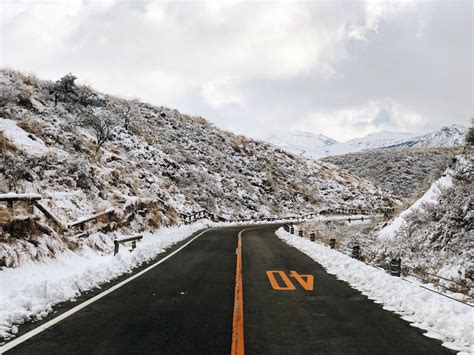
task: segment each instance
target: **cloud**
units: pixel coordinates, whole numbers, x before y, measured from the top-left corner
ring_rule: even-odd
[[[415,6],[415,2],[412,0],[393,0],[389,1],[371,0],[365,1],[364,18],[364,23],[356,26],[348,33],[348,38],[359,40],[367,40],[367,36],[369,32],[378,32],[379,28],[380,22],[385,19],[396,16],[400,16],[400,13],[407,10],[413,10]]]
[[[208,1],[204,2],[127,1],[40,0],[36,1],[3,1],[1,7],[1,65],[36,73],[43,78],[56,79],[71,71],[83,82],[109,93],[138,98],[160,105],[170,106],[191,114],[207,117],[220,127],[255,136],[264,134],[268,127],[287,129],[295,127],[305,130],[328,129],[339,139],[374,129],[430,130],[447,123],[468,123],[473,101],[472,38],[472,5],[471,1],[437,2],[413,1],[273,2]],[[360,117],[365,111],[374,121],[342,121],[341,117]],[[316,125],[311,118],[317,117],[333,128]],[[338,128],[339,122],[347,122],[349,129]],[[393,122],[404,122],[404,127]]]
[[[382,130],[400,132],[407,132],[407,128],[418,130],[425,122],[425,118],[414,112],[407,110],[394,101],[389,99],[381,101],[371,102],[364,106],[348,108],[333,111],[315,112],[309,114],[304,123],[304,127],[310,127],[313,131],[322,133],[331,137],[336,137],[342,141],[380,131]],[[302,129],[301,124],[296,124],[294,129]]]
[[[212,81],[208,82],[203,85],[202,94],[211,107],[216,108],[226,104],[233,104],[241,102],[241,98],[232,85],[232,79],[228,76],[226,76]]]

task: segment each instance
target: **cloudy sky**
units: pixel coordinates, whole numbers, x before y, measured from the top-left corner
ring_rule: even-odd
[[[35,0],[23,1],[1,0],[0,65],[36,74],[41,78],[56,79],[71,71],[82,81],[102,91],[175,108],[185,113],[206,117],[219,127],[257,137],[276,129],[295,129],[323,133],[341,141],[381,130],[422,133],[455,123],[468,125],[473,112],[473,5],[472,1],[367,1],[242,2],[238,1],[184,2],[100,0]]]

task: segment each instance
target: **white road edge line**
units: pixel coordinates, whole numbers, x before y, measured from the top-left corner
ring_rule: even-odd
[[[172,256],[179,252],[196,239],[205,233],[214,229],[210,228],[200,233],[189,241],[168,255],[152,265],[125,280],[84,302],[56,317],[25,334],[11,341],[0,347],[0,355],[22,343],[47,329],[59,322],[91,304],[135,279],[154,268],[165,261]]]

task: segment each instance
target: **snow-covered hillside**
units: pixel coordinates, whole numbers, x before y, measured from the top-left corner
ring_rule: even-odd
[[[323,135],[305,132],[295,131],[286,132],[281,131],[277,134],[271,134],[264,140],[296,154],[317,159],[324,157],[358,152],[371,149],[386,148],[422,148],[455,147],[460,146],[464,144],[467,128],[460,125],[453,125],[449,127],[443,127],[437,131],[422,135],[418,135],[410,133],[392,132],[384,131],[368,134],[367,136],[350,140],[346,142],[339,142]]]
[[[265,141],[266,141],[295,154],[305,156],[318,156],[323,154],[331,148],[328,147],[338,143],[337,141],[322,134],[317,134],[300,131],[292,131],[289,133],[281,130],[271,133]]]
[[[203,118],[186,116],[173,109],[158,107],[136,101],[128,101],[96,92],[89,88],[77,86],[70,76],[55,83],[40,80],[11,71],[2,71],[0,75],[0,192],[41,193],[41,204],[64,225],[69,225],[98,211],[114,210],[113,223],[123,234],[152,230],[179,222],[179,214],[204,209],[226,218],[276,216],[304,213],[327,207],[379,207],[395,203],[390,197],[370,183],[324,163],[297,157],[273,146],[217,129]],[[39,259],[51,256],[59,250],[80,248],[83,244],[110,252],[112,238],[100,231],[89,238],[73,239],[51,232],[43,215],[35,208],[30,221],[19,222],[20,234],[10,227],[4,229],[0,243],[0,263],[4,265],[16,265],[32,257]],[[16,255],[7,252],[6,244],[15,244]],[[28,223],[42,225],[33,230]]]
[[[467,132],[467,128],[463,126],[459,125],[452,125],[448,127],[442,127],[440,130],[423,135],[407,139],[402,142],[390,145],[390,147],[423,147],[427,148],[440,147],[454,147],[463,146]]]
[[[409,201],[427,189],[431,183],[439,177],[446,168],[449,163],[449,158],[452,154],[451,149],[439,148],[400,148],[398,149],[377,149],[323,158],[323,162],[328,162],[348,171],[350,173],[370,181],[381,188],[385,191],[401,199]]]
[[[433,183],[423,196],[411,206],[373,235],[377,238],[372,244],[378,250],[374,255],[386,254],[395,257],[401,257],[406,265],[422,272],[427,272],[467,284],[473,293],[474,277],[474,198],[473,192],[474,182],[474,151],[472,147],[465,149],[464,153],[457,156],[454,164],[446,173]]]

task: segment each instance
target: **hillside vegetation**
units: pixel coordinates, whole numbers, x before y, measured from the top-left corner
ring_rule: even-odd
[[[450,162],[454,151],[447,148],[437,148],[397,149],[392,148],[390,149],[378,149],[355,153],[324,158],[322,161],[333,164],[345,170],[354,175],[370,181],[387,192],[401,199],[412,200],[427,189],[431,183],[441,175]]]
[[[364,207],[371,208],[395,204],[394,200],[369,182],[321,162],[305,160],[266,144],[217,129],[202,117],[191,117],[165,107],[157,107],[134,100],[126,100],[99,93],[88,87],[76,85],[74,76],[68,75],[55,82],[44,81],[16,72],[0,71],[0,193],[39,193],[44,197],[41,203],[66,224],[99,211],[115,208],[115,225],[123,233],[130,233],[178,223],[180,214],[205,209],[227,218],[269,216],[279,216],[309,212],[328,207]],[[53,234],[42,214],[35,209],[34,216],[27,215],[44,226],[34,231],[23,226],[20,233],[5,227],[0,238],[0,259],[4,265],[14,265],[20,263],[24,254],[40,258],[53,255],[62,248],[78,248],[85,244],[101,250],[111,250],[111,237],[100,232],[83,239],[65,238],[60,234]],[[5,246],[15,244],[15,256],[9,255]]]
[[[433,201],[426,202],[413,209],[404,217],[404,221],[393,237],[380,240],[384,254],[403,258],[406,264],[417,270],[431,272],[452,279],[467,282],[473,293],[474,274],[474,147],[464,149],[464,153],[457,156],[451,170],[446,177],[450,183],[441,189]]]

